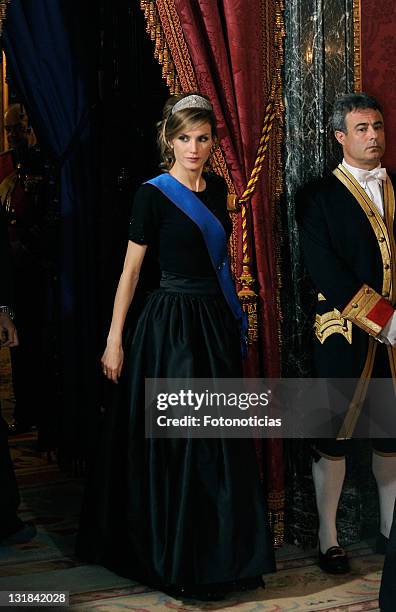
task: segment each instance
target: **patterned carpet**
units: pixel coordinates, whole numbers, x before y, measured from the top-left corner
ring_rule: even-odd
[[[331,577],[318,570],[314,551],[305,552],[290,546],[278,551],[278,573],[266,576],[266,589],[247,594],[238,594],[221,603],[202,604],[179,601],[122,578],[101,567],[81,564],[74,556],[73,548],[82,490],[82,482],[59,472],[55,463],[48,463],[47,457],[37,453],[35,435],[30,434],[11,439],[12,451],[22,495],[21,517],[25,520],[32,520],[37,528],[37,536],[29,542],[8,547],[0,545],[0,590],[11,589],[35,590],[62,589],[70,591],[70,609],[82,611],[91,610],[112,611],[133,610],[138,612],[155,611],[212,610],[286,612],[361,612],[378,610],[378,593],[383,557],[373,554],[369,544],[362,543],[350,549],[352,572],[349,576]]]

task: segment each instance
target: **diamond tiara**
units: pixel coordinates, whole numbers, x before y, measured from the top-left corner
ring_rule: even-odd
[[[173,115],[174,113],[186,108],[200,108],[208,110],[212,110],[212,106],[210,102],[205,98],[199,95],[193,94],[185,97],[178,101],[172,108],[171,114]]]

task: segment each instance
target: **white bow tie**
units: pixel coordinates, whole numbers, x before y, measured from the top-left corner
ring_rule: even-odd
[[[386,169],[382,167],[367,171],[365,170],[359,170],[359,180],[362,182],[368,182],[376,180],[380,180],[385,181],[387,177]]]

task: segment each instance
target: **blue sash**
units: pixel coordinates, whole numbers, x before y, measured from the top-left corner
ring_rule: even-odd
[[[162,174],[146,182],[154,185],[194,222],[200,228],[221,289],[234,317],[238,321],[241,337],[242,355],[246,357],[247,347],[247,317],[242,308],[236,293],[228,260],[226,235],[223,226],[217,218],[192,191],[169,174]]]

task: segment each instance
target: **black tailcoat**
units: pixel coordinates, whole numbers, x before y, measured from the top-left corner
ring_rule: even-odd
[[[370,334],[353,321],[346,320],[341,315],[347,304],[351,302],[365,284],[378,294],[377,300],[382,300],[385,263],[378,238],[367,215],[356,198],[340,180],[332,174],[326,178],[306,186],[296,195],[296,204],[297,220],[300,230],[301,245],[306,267],[315,286],[321,295],[317,305],[317,317],[326,318],[326,313],[336,310],[335,317],[339,316],[339,323],[332,326],[322,344],[317,334],[314,341],[315,363],[318,377],[349,378],[357,378],[361,376],[366,360]],[[378,345],[378,352],[386,353],[384,345]],[[392,185],[396,185],[395,177],[391,176]],[[396,265],[396,261],[390,261],[389,266]],[[391,231],[395,232],[394,220]],[[350,335],[348,342],[347,336],[347,327]]]

